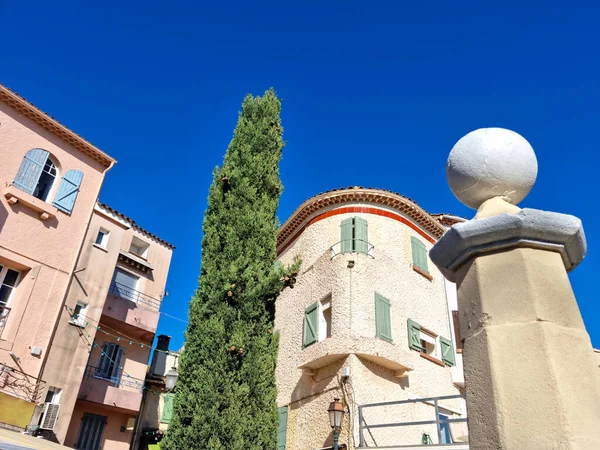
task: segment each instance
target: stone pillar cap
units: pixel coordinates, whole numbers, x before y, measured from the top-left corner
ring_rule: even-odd
[[[567,271],[573,270],[584,258],[587,250],[587,245],[581,220],[575,216],[526,208],[515,214],[502,214],[456,224],[452,226],[430,251],[430,258],[448,280],[455,281],[456,272],[460,266],[475,256],[496,251],[520,247],[537,248],[560,253]]]

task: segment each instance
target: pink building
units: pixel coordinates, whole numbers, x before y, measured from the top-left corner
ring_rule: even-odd
[[[173,246],[137,225],[133,220],[97,201],[105,173],[116,163],[113,159],[0,84],[0,146],[2,150],[0,212],[0,426],[18,429],[30,428],[47,438],[75,448],[96,449],[129,449],[134,422],[140,407],[149,354],[157,327]]]

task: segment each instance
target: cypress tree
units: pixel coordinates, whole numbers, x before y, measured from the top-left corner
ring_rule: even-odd
[[[206,449],[215,450],[275,450],[277,427],[275,368],[278,340],[273,331],[274,302],[287,277],[283,269],[275,269],[277,224],[276,213],[282,188],[279,175],[279,164],[284,146],[280,116],[281,102],[272,88],[261,97],[248,96],[244,99],[233,138],[225,155],[223,166],[215,169],[203,225],[202,261],[198,287],[191,301],[185,348],[180,360],[178,381],[175,392],[173,416],[161,448],[168,450]]]

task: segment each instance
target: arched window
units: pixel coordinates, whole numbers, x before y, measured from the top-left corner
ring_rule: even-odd
[[[49,157],[45,164],[35,189],[32,195],[41,200],[46,201],[54,183],[56,179],[57,173],[57,169],[55,165]]]
[[[46,202],[50,201],[49,196],[57,180],[58,172],[56,163],[52,159],[48,151],[41,149],[31,149],[25,156],[13,184],[23,191],[37,198]],[[83,172],[76,170],[70,170],[64,173],[52,204],[62,211],[68,214],[72,212],[83,177]]]
[[[56,165],[50,158],[49,151],[37,148],[27,152],[21,165],[14,181],[14,185],[25,192],[34,196],[44,201],[46,201],[55,181],[57,177],[57,170]]]

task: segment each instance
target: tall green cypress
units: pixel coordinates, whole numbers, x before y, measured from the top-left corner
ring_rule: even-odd
[[[271,88],[261,97],[246,96],[233,137],[226,152],[223,166],[215,169],[203,225],[202,260],[198,289],[191,301],[185,348],[180,360],[178,380],[175,393],[173,416],[161,448],[168,450],[207,449],[214,450],[275,450],[277,427],[275,368],[278,341],[273,332],[274,302],[282,286],[281,275],[274,268],[277,235],[276,212],[282,188],[279,175],[279,164],[284,146],[280,116],[281,101]]]

